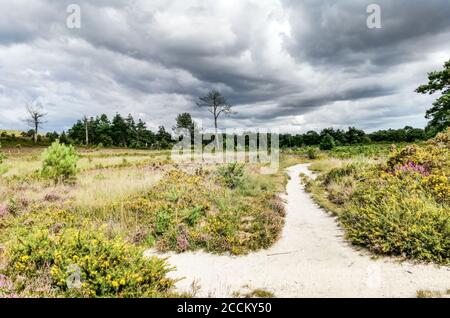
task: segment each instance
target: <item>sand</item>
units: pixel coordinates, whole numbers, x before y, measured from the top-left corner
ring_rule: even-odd
[[[287,194],[282,196],[286,203],[286,223],[279,241],[270,248],[244,256],[214,255],[202,252],[157,254],[154,250],[145,251],[146,255],[156,254],[163,257],[168,257],[168,262],[176,267],[176,271],[170,273],[171,277],[186,277],[177,283],[178,291],[190,291],[193,282],[200,288],[195,296],[201,297],[230,297],[236,292],[260,288],[273,292],[276,297],[415,297],[418,290],[432,290],[444,292],[450,288],[450,268],[437,266],[432,264],[414,264],[410,262],[401,262],[395,258],[384,258],[374,259],[366,251],[358,250],[345,241],[342,230],[338,224],[336,218],[317,206],[306,192],[300,182],[299,173],[311,174],[306,165],[299,165],[286,169],[290,176],[287,188]]]

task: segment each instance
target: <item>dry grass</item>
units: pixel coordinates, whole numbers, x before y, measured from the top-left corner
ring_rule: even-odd
[[[160,179],[162,173],[146,168],[131,168],[118,170],[110,169],[99,172],[91,172],[82,174],[79,178],[78,184],[72,194],[74,198],[76,207],[82,209],[94,209],[102,208],[108,205],[112,200],[117,201],[122,201],[130,196],[139,194],[146,191]]]
[[[168,159],[168,153],[163,151],[148,151],[148,150],[128,152],[125,150],[114,152],[110,149],[106,150],[84,152],[80,152],[81,157],[78,163],[78,167],[80,171],[109,168],[110,167],[123,167],[135,165],[144,165],[148,163],[166,160]],[[42,149],[32,151],[26,151],[22,154],[14,154],[9,156],[4,162],[4,164],[7,168],[7,172],[2,175],[6,178],[17,176],[25,176],[36,172],[40,169],[42,164],[41,157]]]

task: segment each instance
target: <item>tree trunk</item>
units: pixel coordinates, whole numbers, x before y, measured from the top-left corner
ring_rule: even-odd
[[[217,117],[218,116],[214,115],[214,120],[215,134],[214,139],[215,137],[216,151],[220,150],[217,148],[219,147],[218,138],[218,130]]]
[[[86,146],[90,145],[89,144],[88,128],[88,123],[86,119],[85,124],[85,136]]]
[[[35,121],[35,125],[34,138],[34,142],[37,143],[38,129],[38,123],[39,122]]]

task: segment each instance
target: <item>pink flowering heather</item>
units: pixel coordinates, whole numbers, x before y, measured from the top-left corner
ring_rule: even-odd
[[[409,171],[416,172],[424,176],[428,176],[430,173],[429,169],[423,165],[412,163],[414,162],[408,162],[408,163],[401,166],[399,166],[395,168],[395,172],[407,172]]]
[[[0,290],[10,290],[12,288],[12,284],[11,282],[5,275],[1,274],[0,275]]]
[[[8,212],[8,209],[6,205],[0,205],[0,217],[1,217],[5,216]]]

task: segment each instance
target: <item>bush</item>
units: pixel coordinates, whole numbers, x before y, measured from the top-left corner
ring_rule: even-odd
[[[234,163],[230,163],[230,164],[223,166],[219,167],[217,171],[225,185],[233,189],[240,185],[241,185],[244,180],[245,176],[245,166],[242,164]]]
[[[349,204],[341,215],[341,220],[348,236],[354,244],[362,245],[379,254],[400,255],[405,257],[448,264],[450,263],[450,215],[448,211],[448,207],[444,207],[418,185],[417,175],[407,175],[397,176],[385,174],[378,179],[367,179],[355,192]]]
[[[309,159],[313,160],[318,158],[319,154],[318,156],[318,151],[314,148],[313,147],[309,147],[307,150],[306,154],[307,154],[308,159]]]
[[[77,162],[79,158],[73,146],[67,146],[63,144],[60,144],[57,139],[43,154],[43,163],[41,173],[42,176],[49,179],[52,179],[55,183],[67,181],[75,176],[77,172]]]
[[[3,165],[3,162],[6,157],[6,155],[2,152],[0,150],[0,176],[7,172],[7,167]],[[0,147],[1,149],[1,145],[0,143]]]
[[[148,259],[143,257],[143,250],[119,239],[108,239],[100,231],[90,232],[73,229],[68,229],[58,234],[52,234],[47,230],[35,231],[15,242],[8,251],[8,263],[4,274],[14,282],[14,293],[36,292],[30,289],[30,284],[36,281],[46,282],[47,286],[38,286],[41,290],[45,289],[52,296],[83,297],[158,297],[166,295],[174,285],[174,281],[165,276],[171,270],[164,260],[154,257]]]
[[[3,152],[0,151],[0,164],[2,164],[4,159],[5,159],[6,156],[5,156]],[[1,145],[0,143],[0,147],[1,149]]]
[[[377,164],[361,167],[354,164],[332,170],[318,180],[330,201],[341,206],[340,219],[346,231],[347,236],[354,244],[364,246],[379,254],[398,255],[409,258],[446,264],[450,264],[450,130],[430,141],[424,146],[408,146],[399,150],[394,149],[385,164]]]
[[[228,252],[235,254],[244,254],[250,251],[268,247],[277,239],[282,227],[284,214],[282,202],[275,202],[277,191],[275,185],[270,185],[269,176],[260,176],[263,180],[256,181],[253,177],[247,178],[245,184],[234,189],[220,185],[223,178],[198,171],[196,175],[177,170],[171,170],[143,197],[131,198],[122,205],[113,208],[112,212],[123,216],[124,211],[130,216],[130,220],[146,227],[150,231],[146,235],[151,235],[153,242],[160,251],[173,250],[179,252],[202,249],[211,252],[219,253]],[[273,178],[270,182],[279,182]],[[107,216],[111,217],[111,210]]]
[[[334,139],[331,135],[327,134],[322,138],[321,144],[320,142],[319,148],[322,150],[332,150],[336,145]]]

